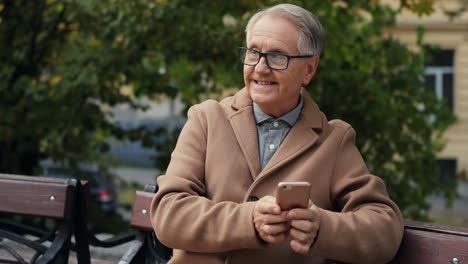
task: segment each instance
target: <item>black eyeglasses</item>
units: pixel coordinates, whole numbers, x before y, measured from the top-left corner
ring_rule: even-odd
[[[238,49],[241,62],[245,65],[251,66],[255,66],[260,62],[261,57],[265,57],[268,67],[275,70],[286,70],[289,64],[289,60],[295,58],[308,58],[316,55],[299,55],[293,56],[285,54],[274,52],[266,52],[264,53],[250,48],[240,47],[236,49]]]

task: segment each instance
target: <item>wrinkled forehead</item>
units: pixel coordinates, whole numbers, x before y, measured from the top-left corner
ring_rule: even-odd
[[[258,18],[257,20],[246,33],[246,41],[248,40],[250,32],[251,32],[260,21],[265,20],[272,22],[274,27],[286,26],[286,24],[289,28],[289,30],[295,30],[299,31],[299,27],[294,20],[289,17],[285,14],[281,12],[277,11],[273,11],[269,13],[267,13]]]
[[[299,28],[292,20],[286,17],[275,14],[266,14],[257,21],[256,22],[247,33],[246,38],[246,43],[248,47],[257,46],[261,46],[268,49],[277,47],[283,49],[283,51],[296,52],[300,35]]]

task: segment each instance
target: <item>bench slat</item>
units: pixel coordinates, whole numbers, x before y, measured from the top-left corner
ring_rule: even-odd
[[[150,205],[153,198],[155,194],[141,191],[137,191],[136,194],[135,200],[132,211],[132,216],[130,225],[134,228],[141,229],[146,231],[153,232],[153,228],[151,224],[150,217]]]
[[[38,177],[12,175],[0,174],[0,212],[40,216],[61,219],[71,219],[71,206],[74,200],[73,186],[64,179],[53,179]]]
[[[12,174],[8,174],[0,173],[0,180],[12,180],[17,181],[32,182],[51,183],[62,184],[66,184],[67,180],[68,179],[54,178],[43,177],[33,176],[18,175]]]
[[[407,223],[402,243],[399,251],[393,263],[423,263],[427,264],[446,263],[451,263],[452,258],[457,258],[460,263],[468,263],[468,233],[465,233],[466,228],[454,227],[443,225],[425,223],[421,223],[412,221]]]

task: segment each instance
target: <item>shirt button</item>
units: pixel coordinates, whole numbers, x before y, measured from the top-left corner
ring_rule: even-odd
[[[248,202],[254,202],[259,200],[260,199],[256,196],[251,196],[248,198]]]
[[[275,146],[274,144],[270,144],[269,147],[270,150],[272,150],[276,147]]]
[[[275,121],[273,124],[273,125],[275,128],[279,126],[278,122]]]

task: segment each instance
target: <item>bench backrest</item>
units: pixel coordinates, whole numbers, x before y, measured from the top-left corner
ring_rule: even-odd
[[[151,202],[155,194],[155,193],[146,192],[142,191],[137,191],[135,199],[132,210],[132,215],[130,224],[133,228],[150,232],[153,232],[153,227],[152,227],[149,214]]]
[[[459,264],[464,263],[468,263],[468,228],[413,221],[406,221],[404,235],[402,243],[396,257],[392,262],[396,264],[407,264],[422,263],[426,264],[447,263]],[[131,226],[136,229],[149,232],[153,232],[153,228],[150,221],[149,212],[151,202],[157,190],[157,186],[153,185],[147,185],[144,189],[149,189],[154,188],[149,192],[137,191],[135,200],[132,211]]]
[[[153,263],[165,263],[172,257],[172,249],[167,247],[161,243],[154,232],[150,218],[150,210],[151,202],[158,189],[157,185],[145,185],[145,191],[137,191],[134,203],[132,209],[132,215],[130,223],[131,227],[136,231],[136,237],[135,242],[122,257],[119,263],[120,264]]]
[[[468,228],[450,226],[446,225],[411,221],[406,221],[403,240],[398,253],[393,263],[422,263],[426,264],[447,263],[459,264],[468,263]]]
[[[49,263],[68,263],[69,252],[72,248],[76,253],[79,264],[90,264],[88,239],[81,234],[86,230],[84,215],[80,213],[84,207],[89,186],[87,182],[82,182],[75,179],[56,179],[41,177],[4,174],[0,174],[0,222],[0,248],[7,249],[8,254],[0,257],[0,263],[27,263],[26,258],[30,258],[30,263],[44,264]],[[35,251],[34,256],[25,255],[5,244],[2,238],[21,244]],[[10,215],[25,215],[27,219],[39,220],[40,226],[36,226],[36,221],[24,223]],[[44,218],[53,219],[54,225],[45,225]],[[71,235],[75,235],[75,244],[71,244]]]
[[[61,219],[70,219],[72,215],[72,208],[75,196],[74,190],[76,186],[76,180],[72,179],[52,179],[40,177],[23,176],[7,174],[0,174],[0,212],[47,217]]]

